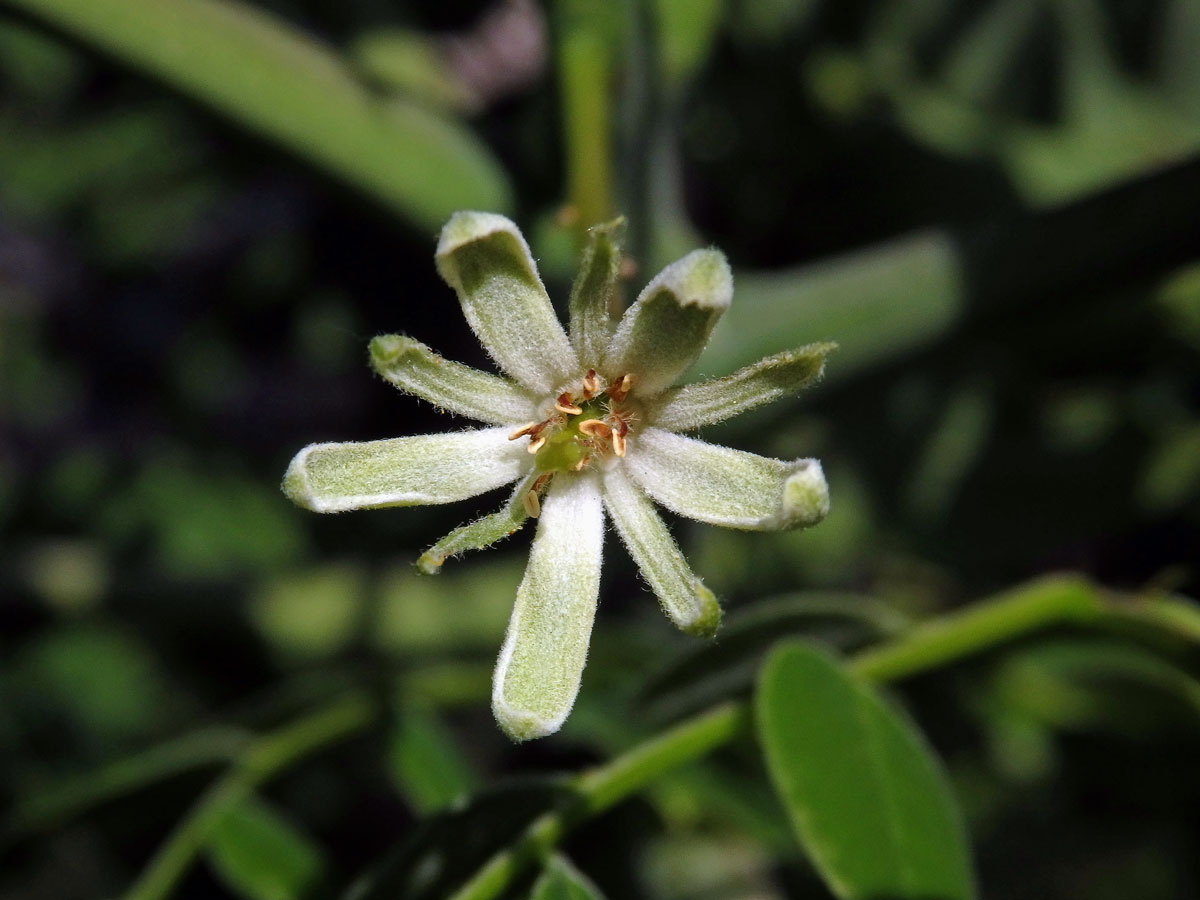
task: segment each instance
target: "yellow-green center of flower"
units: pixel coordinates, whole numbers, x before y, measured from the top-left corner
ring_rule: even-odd
[[[579,404],[580,414],[565,414],[565,421],[556,429],[547,429],[544,443],[535,453],[535,467],[542,472],[564,472],[580,470],[593,456],[606,451],[603,434],[611,433],[610,426],[604,421],[609,414],[609,401],[599,398],[594,398]]]

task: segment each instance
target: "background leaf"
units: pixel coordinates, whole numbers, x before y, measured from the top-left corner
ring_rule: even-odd
[[[855,682],[828,652],[805,643],[788,643],[773,652],[763,668],[756,698],[757,727],[771,777],[807,853],[830,887],[840,898],[912,898],[916,900],[952,900],[975,897],[964,832],[955,803],[933,754],[913,727],[865,686]]]
[[[556,855],[549,863],[543,873],[535,883],[528,900],[603,900],[602,895],[590,881],[573,867],[564,857]]]
[[[262,800],[251,797],[225,815],[210,838],[208,857],[217,875],[233,890],[250,900],[293,900],[307,895],[326,866],[321,851],[313,842]]]
[[[133,0],[96,0],[83,4],[67,0],[17,0],[13,4],[160,79],[372,194],[424,230],[437,230],[454,210],[471,207],[505,212],[512,204],[506,176],[485,146],[458,122],[415,104],[372,96],[337,54],[258,8],[217,0],[165,0],[150,4]]]

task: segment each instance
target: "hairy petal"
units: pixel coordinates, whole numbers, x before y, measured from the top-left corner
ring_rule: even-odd
[[[627,475],[623,466],[615,465],[603,475],[605,505],[624,543],[658,598],[664,611],[681,631],[708,638],[716,632],[721,618],[721,609],[715,596],[692,571],[666,526],[643,491]]]
[[[653,417],[656,426],[672,431],[690,430],[719,422],[756,407],[793,394],[818,381],[823,373],[826,355],[837,347],[835,343],[818,343],[770,356],[727,377],[671,389],[660,395]]]
[[[505,640],[495,669],[492,704],[497,723],[515,740],[526,740],[550,734],[560,729],[575,701],[585,661],[598,598],[603,529],[603,509],[594,473],[575,476],[556,476],[544,501],[526,572],[520,585]]]
[[[575,353],[553,310],[527,243],[514,223],[497,213],[457,212],[443,228],[436,255],[438,271],[458,295],[468,323],[499,367],[529,390],[543,394],[581,374]]]
[[[440,573],[442,566],[447,558],[472,550],[485,548],[514,533],[523,526],[529,516],[522,498],[531,490],[540,473],[532,472],[519,482],[514,492],[500,510],[455,529],[424,552],[417,561],[418,569],[424,574],[431,575]]]
[[[584,364],[598,364],[608,344],[612,332],[610,314],[617,289],[626,224],[623,217],[590,228],[578,275],[575,280],[570,297],[570,335],[573,346]]]
[[[365,442],[312,444],[300,451],[289,465],[282,486],[284,493],[299,505],[318,512],[335,512],[363,508],[447,503],[465,499],[511,482],[530,468],[529,458],[522,446],[508,440],[508,427],[493,428]]]
[[[653,397],[671,385],[698,357],[716,323],[732,299],[732,274],[723,254],[713,248],[694,251],[668,266],[648,284],[620,321],[605,355],[604,374],[611,379],[628,373],[635,376],[635,388],[642,399]]]
[[[783,461],[714,445],[658,428],[648,428],[638,433],[628,452],[626,461],[636,481],[654,500],[681,515],[713,524],[748,530],[773,530],[816,525],[829,511],[829,493],[820,463],[814,459]]]
[[[492,424],[520,423],[537,416],[536,399],[522,388],[510,381],[443,358],[421,342],[403,335],[380,335],[370,341],[370,364],[380,376],[403,391],[426,400],[437,406],[468,417]]]

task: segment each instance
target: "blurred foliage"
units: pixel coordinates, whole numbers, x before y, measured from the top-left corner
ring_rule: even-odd
[[[120,897],[224,778],[345,689],[366,691],[377,714],[276,769],[272,760],[195,835],[172,897],[442,896],[521,828],[563,802],[563,784],[544,776],[605,760],[714,701],[748,696],[770,647],[791,635],[848,653],[902,636],[966,602],[1050,570],[1076,570],[1128,597],[1200,595],[1200,7],[1192,0],[704,0],[630,0],[593,15],[589,3],[163,0],[0,0],[0,799],[0,898]],[[835,339],[827,382],[800,400],[711,430],[757,452],[824,459],[835,507],[812,532],[749,535],[673,522],[699,573],[730,609],[723,635],[712,647],[673,633],[623,554],[611,552],[583,694],[561,737],[513,748],[496,732],[486,706],[491,668],[520,575],[527,534],[430,580],[411,565],[428,541],[494,504],[319,518],[297,513],[276,489],[288,457],[307,441],[445,430],[446,418],[369,377],[365,343],[375,333],[404,331],[462,361],[487,366],[432,264],[434,231],[456,207],[510,208],[525,227],[555,298],[566,298],[579,222],[562,213],[585,194],[631,219],[630,292],[663,263],[698,244],[721,246],[737,267],[736,300],[695,374],[716,375],[784,347]],[[1036,635],[894,689],[941,759],[964,815],[986,897],[1186,899],[1200,895],[1197,838],[1200,655],[1194,606],[1158,606],[1160,619]],[[513,896],[699,899],[830,897],[793,836],[756,747],[745,737],[669,774],[565,839],[562,859],[520,881]]]

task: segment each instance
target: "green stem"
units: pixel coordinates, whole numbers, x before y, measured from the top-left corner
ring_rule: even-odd
[[[38,790],[19,800],[12,811],[5,837],[17,837],[52,827],[77,815],[88,808],[186,771],[228,762],[237,758],[251,740],[243,729],[221,726],[206,729],[109,763],[94,771],[68,779],[47,789]]]
[[[529,825],[518,840],[491,858],[468,883],[452,896],[451,900],[484,900],[498,896],[529,866],[545,857],[568,831],[577,824],[609,808],[655,778],[726,743],[749,726],[749,707],[743,703],[726,703],[691,718],[618,757],[608,764],[581,775],[573,784],[574,798],[567,806],[543,814]]]
[[[374,718],[374,705],[361,696],[351,696],[278,730],[253,740],[235,765],[209,789],[167,839],[138,879],[125,894],[124,900],[160,900],[168,895],[202,849],[224,816],[264,783],[306,756],[361,730]]]
[[[578,242],[582,247],[587,227],[613,219],[611,106],[610,102],[612,58],[611,42],[596,22],[588,19],[599,14],[565,9],[560,17],[559,62],[567,175],[567,201]]]
[[[493,856],[450,900],[491,900],[501,895],[521,873],[544,858],[574,826],[631,795],[665,773],[705,755],[750,730],[752,722],[749,702],[726,703],[687,719],[599,768],[583,774],[575,783],[576,798],[566,807],[545,813],[529,825],[517,840]],[[1053,577],[1039,580],[918,627],[891,642],[856,655],[848,662],[859,676],[877,682],[892,681],[942,666],[1054,624],[1096,621],[1106,614],[1099,592],[1082,578]]]

